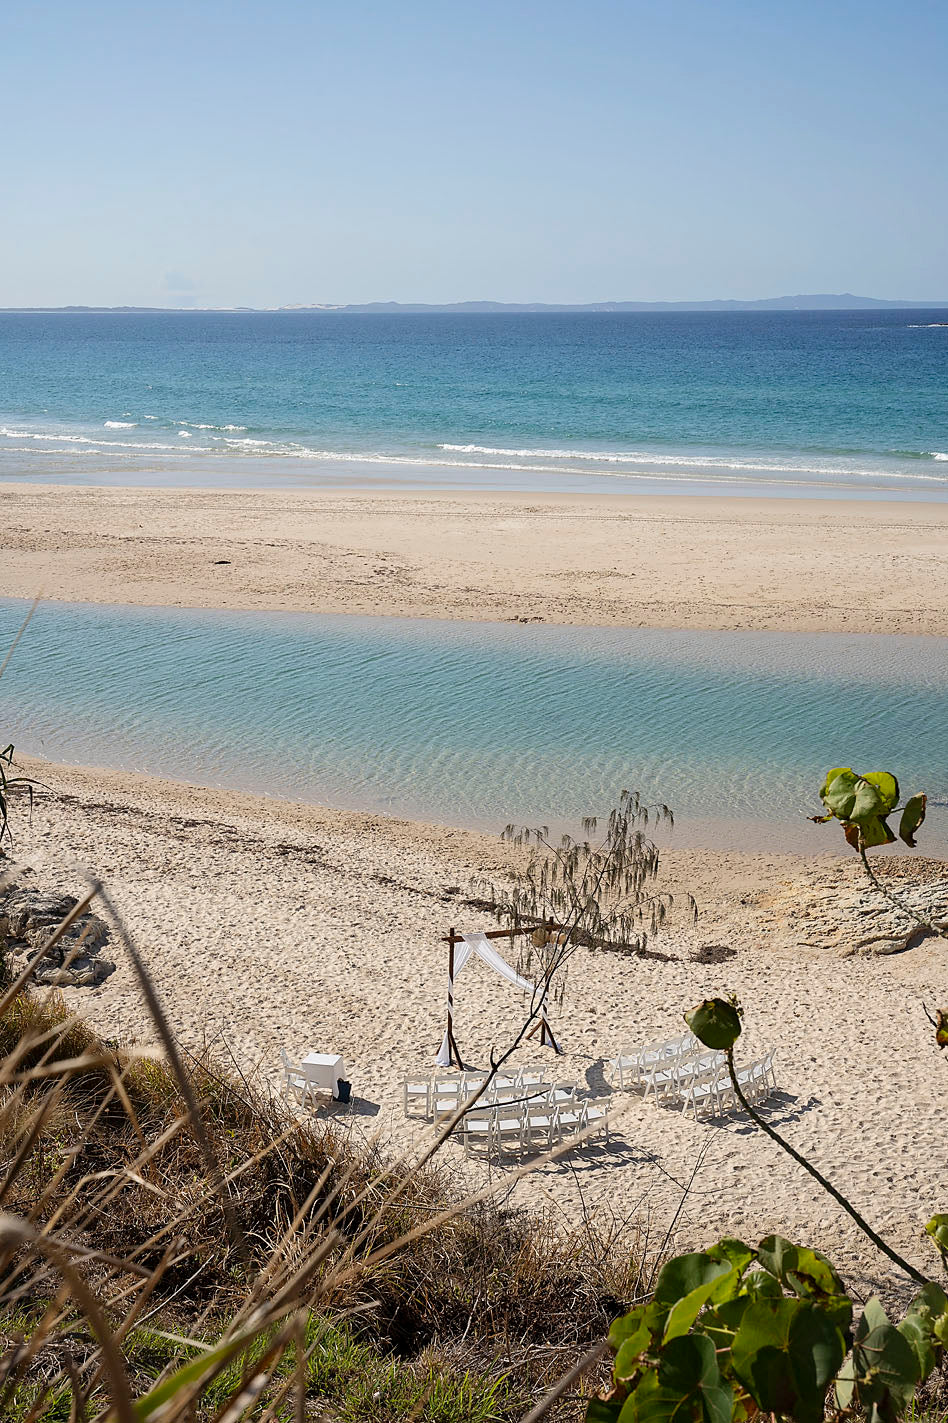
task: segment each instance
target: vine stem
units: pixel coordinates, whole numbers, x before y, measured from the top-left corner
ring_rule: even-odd
[[[923,927],[927,928],[937,936],[948,939],[948,930],[939,927],[933,922],[917,912],[911,906],[890,890],[879,880],[868,859],[865,845],[860,842],[859,851],[860,857],[866,874],[875,889],[884,897]]]
[[[727,1067],[733,1089],[743,1108],[759,1128],[772,1139],[795,1161],[807,1171],[843,1208],[874,1244],[919,1285],[930,1283],[927,1278],[889,1246],[885,1240],[875,1231],[855,1208],[826,1178],[755,1111],[746,1098],[739,1084],[735,1070],[732,1045],[726,1051]]]

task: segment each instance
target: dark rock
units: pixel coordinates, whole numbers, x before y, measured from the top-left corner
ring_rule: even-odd
[[[97,951],[108,937],[108,927],[102,919],[88,912],[81,915],[65,932],[53,947],[44,952],[49,941],[65,917],[73,911],[79,901],[72,895],[45,892],[39,889],[13,886],[0,896],[0,946],[20,960],[13,968],[19,973],[28,961],[38,960],[33,977],[36,984],[63,986],[89,986],[99,982],[114,970],[115,964],[98,956]],[[65,969],[63,964],[75,954]]]

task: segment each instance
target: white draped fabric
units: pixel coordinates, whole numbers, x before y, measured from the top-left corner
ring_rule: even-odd
[[[447,1004],[449,1018],[453,1013],[453,991],[454,981],[473,953],[477,954],[483,961],[514,985],[531,994],[535,993],[535,985],[516,971],[494,948],[484,932],[472,932],[463,935],[454,955],[454,977],[449,976]],[[450,1066],[451,1058],[447,1029],[435,1061],[441,1066]],[[545,998],[540,1005],[540,1013],[545,1026],[547,1022]]]

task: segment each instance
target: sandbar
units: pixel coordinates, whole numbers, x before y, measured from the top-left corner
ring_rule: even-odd
[[[85,487],[8,482],[0,485],[0,593],[16,597],[165,606],[279,610],[643,627],[948,634],[948,503],[689,496],[313,491]]]

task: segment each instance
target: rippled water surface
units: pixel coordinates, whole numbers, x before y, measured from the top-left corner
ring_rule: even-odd
[[[817,787],[827,766],[894,769],[908,791],[925,788],[937,802],[924,832],[926,849],[944,851],[948,839],[948,640],[916,637],[665,631],[481,624],[289,614],[179,611],[48,604],[40,606],[0,683],[0,740],[51,759],[141,770],[195,782],[268,792],[283,797],[499,830],[507,821],[559,823],[607,806],[617,789],[629,787],[676,810],[679,842],[819,849],[836,847],[832,828],[809,827],[803,817],[818,810]],[[0,646],[7,648],[26,605],[0,600]]]

